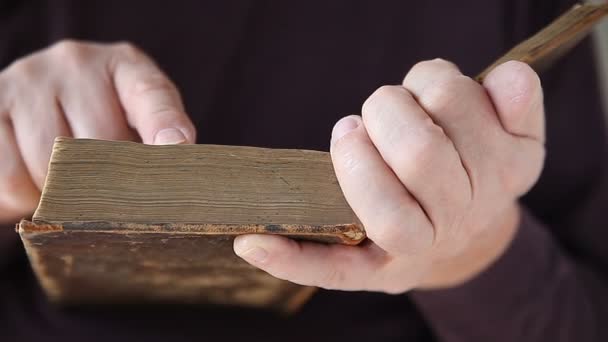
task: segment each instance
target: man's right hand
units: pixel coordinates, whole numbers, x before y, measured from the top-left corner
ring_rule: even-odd
[[[148,144],[194,143],[196,131],[186,113],[177,88],[149,57],[129,43],[109,44],[98,44],[70,41],[62,41],[46,49],[18,60],[0,73],[0,223],[13,223],[20,218],[31,214],[36,207],[46,175],[54,138],[60,136],[117,140],[138,140]]]

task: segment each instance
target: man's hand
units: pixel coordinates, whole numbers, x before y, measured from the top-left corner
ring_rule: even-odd
[[[456,286],[470,279],[485,269],[505,251],[516,232],[519,216],[518,198],[529,190],[538,178],[544,162],[544,108],[539,78],[526,64],[508,61],[489,74],[482,85],[463,75],[455,65],[442,60],[420,62],[408,73],[402,85],[381,87],[363,104],[362,117],[350,116],[339,121],[332,132],[331,153],[336,174],[346,199],[365,227],[369,241],[362,246],[355,247],[298,242],[279,236],[248,235],[237,237],[234,246],[235,252],[250,263],[277,277],[301,284],[333,289],[382,291],[389,293],[400,293],[416,288],[432,288]]]
[[[148,144],[186,143],[195,141],[195,129],[185,112],[177,88],[148,56],[129,44],[97,44],[63,41],[47,49],[18,60],[0,73],[0,223],[7,223],[29,214],[35,209],[45,178],[54,138],[58,136],[120,140],[140,140]]]

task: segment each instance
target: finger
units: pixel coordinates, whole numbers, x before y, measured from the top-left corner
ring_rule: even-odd
[[[505,130],[514,135],[529,137],[544,143],[545,133],[543,95],[539,77],[527,64],[516,61],[509,61],[493,69],[484,80],[483,84],[494,105]]]
[[[112,140],[132,140],[136,137],[133,132],[129,127],[115,91],[108,80],[101,79],[97,76],[91,76],[82,78],[89,80],[95,80],[95,82],[82,82],[78,79],[79,83],[73,82],[64,87],[59,95],[59,100],[67,121],[74,137],[79,138],[94,138]]]
[[[336,124],[332,133],[331,155],[336,175],[346,199],[365,227],[368,237],[379,246],[389,252],[399,254],[408,254],[417,253],[428,248],[433,243],[434,233],[432,225],[417,201],[409,193],[382,158],[371,141],[359,116],[349,116],[342,119]]]
[[[407,79],[408,84],[414,75],[416,80],[418,90],[422,92],[429,86],[434,84],[439,80],[448,79],[461,76],[463,75],[457,65],[449,61],[438,58],[433,60],[419,62],[414,66],[406,76],[403,83],[405,87]]]
[[[512,170],[518,170],[523,177],[513,177],[513,172],[507,172],[501,177],[503,186],[519,196],[527,192],[536,181],[540,175],[545,154],[544,144],[545,140],[545,118],[542,89],[538,75],[525,63],[511,61],[498,66],[489,73],[483,84],[493,103],[504,130],[513,136],[507,142],[512,146],[511,153],[504,153],[502,158],[507,158],[506,164],[511,166]]]
[[[484,90],[477,82],[461,74],[457,67],[453,64],[443,60],[437,59],[431,61],[421,62],[414,66],[406,76],[403,82],[404,87],[412,93],[420,105],[436,124],[442,127],[445,133],[454,144],[469,177],[473,193],[476,189],[485,188],[479,184],[487,181],[481,177],[492,173],[487,170],[494,166],[490,165],[493,160],[488,153],[495,151],[496,138],[504,134],[493,107]]]
[[[243,235],[236,238],[234,242],[234,249],[235,253],[251,264],[269,273],[275,277],[303,285],[314,286],[330,289],[353,290],[379,290],[374,287],[374,279],[378,271],[388,260],[386,253],[373,244],[361,246],[328,245],[309,242],[299,242],[285,237],[273,235]]]
[[[149,58],[132,46],[123,44],[115,46],[116,58],[110,69],[113,76],[118,95],[126,114],[127,121],[140,135],[143,142],[147,144],[162,144],[195,143],[195,129],[184,109],[178,90],[163,72]]]
[[[59,136],[72,136],[62,111],[55,98],[43,97],[39,97],[33,96],[25,103],[21,103],[17,105],[11,110],[10,115],[12,122],[18,147],[24,162],[31,177],[38,189],[42,189],[47,172],[54,139]]]
[[[467,205],[471,198],[471,188],[466,172],[452,143],[446,136],[441,128],[435,124],[406,89],[400,86],[384,86],[369,97],[362,109],[364,123],[369,136],[383,158],[407,189],[418,201],[429,217],[435,228],[448,226]],[[436,239],[441,239],[441,233],[437,231]]]
[[[0,163],[0,222],[6,222],[17,219],[31,213],[35,210],[40,194],[38,189],[33,182],[21,157],[13,132],[12,127],[5,116],[0,116],[0,154],[2,157],[2,163]]]

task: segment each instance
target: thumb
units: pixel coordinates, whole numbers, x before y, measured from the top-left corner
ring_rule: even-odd
[[[194,143],[196,139],[196,134],[194,126],[186,113],[178,90],[171,80],[159,69],[154,62],[141,51],[129,44],[116,44],[115,49],[115,54],[110,68],[118,96],[125,111],[127,121],[139,134],[144,144],[169,144]]]
[[[491,71],[484,80],[483,85],[493,102],[503,127],[507,132],[513,135],[527,137],[543,142],[545,138],[543,93],[539,77],[531,67],[524,63],[516,61],[510,61],[500,65]]]

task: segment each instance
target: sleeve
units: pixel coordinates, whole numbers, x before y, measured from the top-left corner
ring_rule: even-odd
[[[553,238],[544,224],[540,223],[529,211],[524,211],[519,231],[508,251],[487,271],[466,284],[457,288],[413,293],[412,297],[440,341],[604,341],[608,339],[608,327],[604,324],[608,315],[608,285],[602,272],[568,256]]]
[[[459,341],[608,341],[608,249],[605,242],[608,238],[605,219],[608,202],[608,191],[605,132],[605,124],[599,96],[590,40],[588,39],[542,76],[545,93],[548,138],[546,166],[539,183],[523,201],[525,206],[517,235],[505,253],[483,273],[459,287],[432,291],[412,291],[411,296],[439,341]]]

